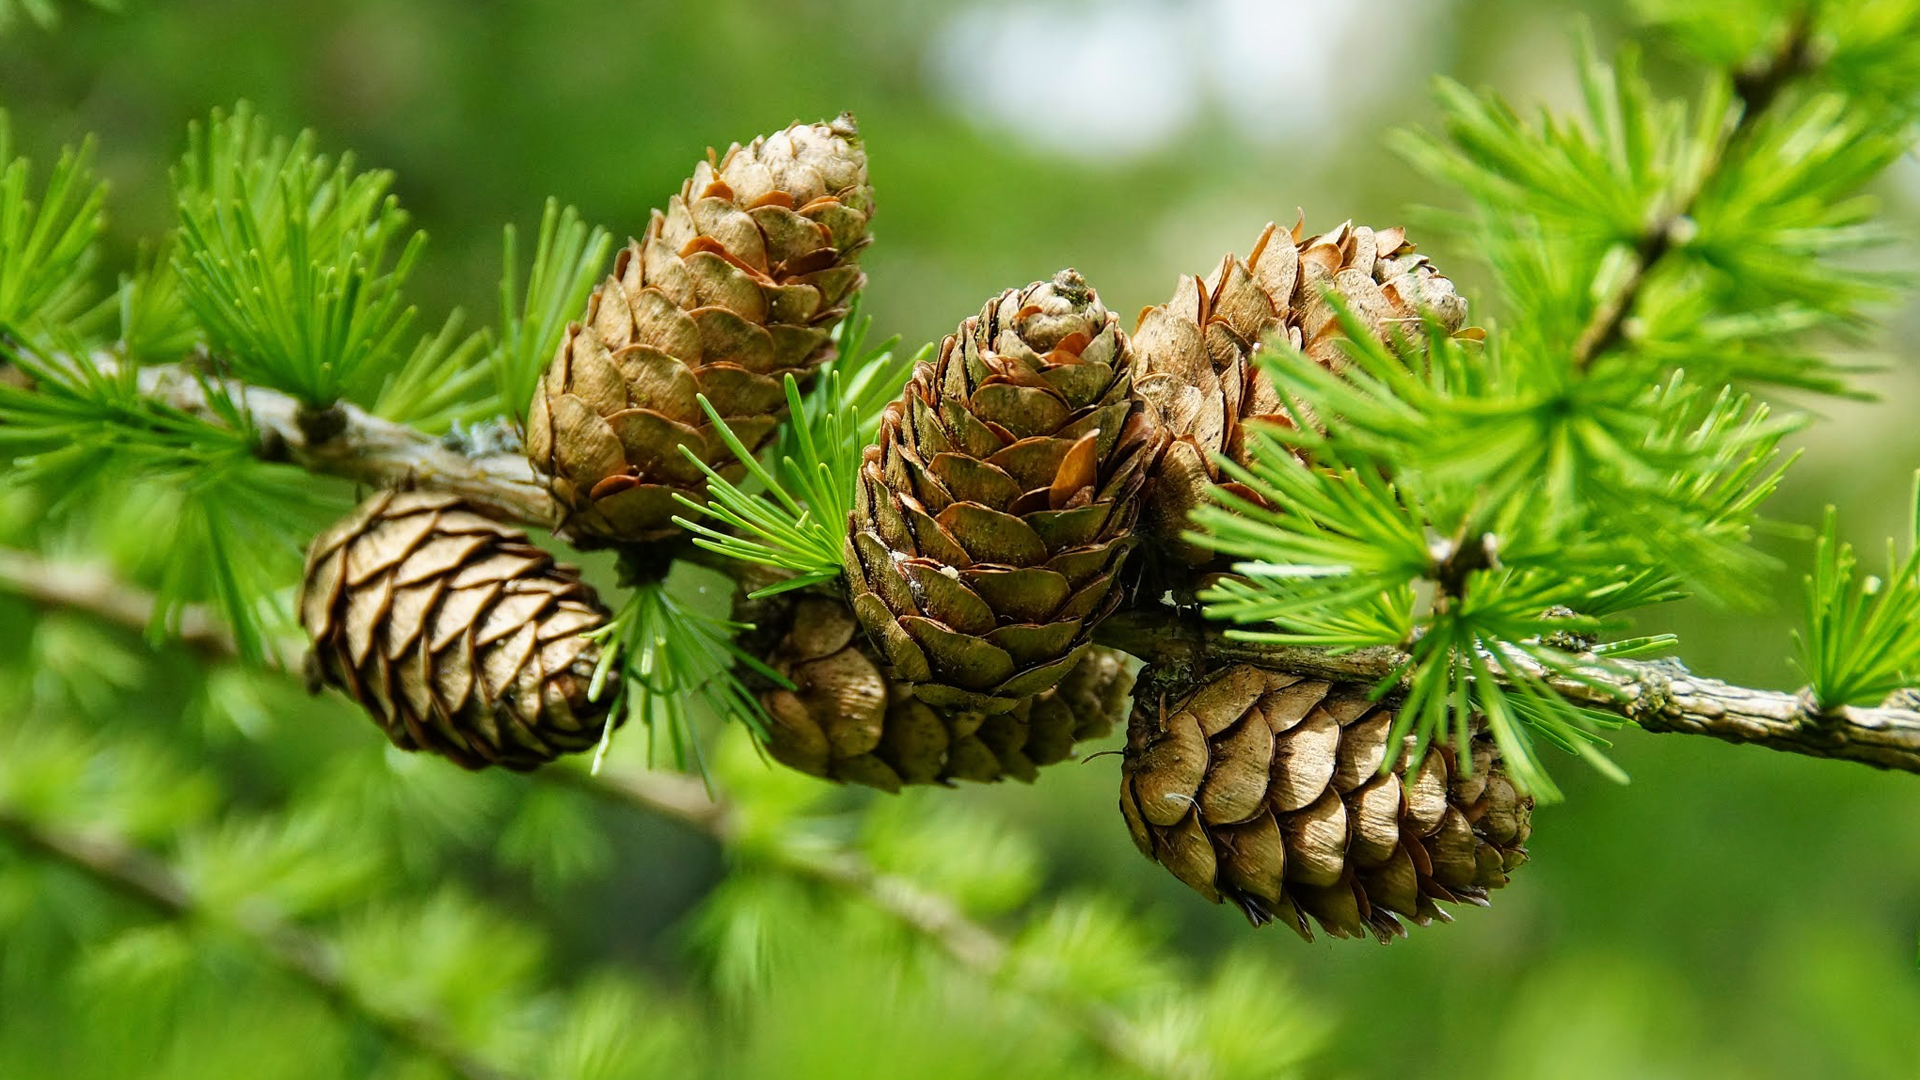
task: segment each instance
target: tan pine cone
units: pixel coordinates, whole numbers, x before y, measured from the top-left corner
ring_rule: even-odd
[[[312,542],[298,606],[310,642],[309,671],[316,683],[337,687],[362,706],[402,750],[430,750],[472,770],[495,764],[525,772],[564,753],[593,748],[602,736],[610,701],[590,702],[587,692],[601,646],[580,636],[603,625],[610,614],[574,569],[558,564],[523,533],[487,519],[451,496],[419,492],[381,492]]]
[[[1393,709],[1369,701],[1365,687],[1302,679],[1242,664],[1222,669],[1176,700],[1135,700],[1124,761],[1120,808],[1139,850],[1211,901],[1235,901],[1255,925],[1278,919],[1311,941],[1308,914],[1336,938],[1374,934],[1381,942],[1405,934],[1402,918],[1421,924],[1450,918],[1436,902],[1486,903],[1487,891],[1506,885],[1509,872],[1525,861],[1532,802],[1511,783],[1489,733],[1473,734],[1470,762],[1459,762],[1452,747],[1433,745],[1408,785],[1404,748],[1390,773],[1379,772],[1388,751]]]
[[[865,158],[851,115],[828,124],[798,124],[701,163],[665,212],[655,211],[644,237],[619,252],[612,275],[594,291],[581,324],[571,325],[529,409],[527,451],[567,514],[563,524],[576,539],[617,543],[655,539],[677,531],[670,518],[684,510],[674,495],[704,501],[705,476],[679,452],[681,445],[731,479],[742,470],[695,399],[703,393],[743,444],[756,451],[770,438],[785,410],[784,377],[806,378],[833,354],[830,332],[865,279],[855,260],[867,243],[873,205]]]
[[[1001,294],[944,341],[936,362],[920,364],[904,393],[884,414],[877,445],[866,449],[844,556],[856,613],[889,663],[890,673],[929,705],[1002,713],[1060,680],[1090,646],[1091,629],[1120,602],[1119,574],[1132,540],[1140,487],[1160,438],[1132,393],[1132,355],[1116,320],[1078,273],[1065,269],[1051,280]]]
[[[741,613],[755,622],[761,640],[771,642],[767,663],[795,684],[793,689],[770,688],[759,695],[770,719],[767,748],[778,761],[809,774],[896,792],[904,785],[1036,779],[1038,768],[1070,758],[1076,742],[1104,736],[1124,711],[1132,680],[1124,656],[1108,649],[1090,648],[1057,684],[1006,713],[929,705],[886,677],[849,607],[836,597],[784,595],[749,604]]]
[[[1423,312],[1450,332],[1461,331],[1467,304],[1398,228],[1377,231],[1348,222],[1326,234],[1301,239],[1301,225],[1284,232],[1270,222],[1244,260],[1230,253],[1207,279],[1182,278],[1171,301],[1143,312],[1133,340],[1141,372],[1138,388],[1171,438],[1147,489],[1145,529],[1162,546],[1193,566],[1207,563],[1213,554],[1182,539],[1190,512],[1222,477],[1211,456],[1219,452],[1245,465],[1244,425],[1257,421],[1291,425],[1273,384],[1259,373],[1253,358],[1263,343],[1280,337],[1330,369],[1339,370],[1346,360],[1339,344],[1344,335],[1325,290],[1332,289],[1384,342],[1398,334],[1417,345]],[[1252,498],[1251,490],[1229,483],[1241,495]]]

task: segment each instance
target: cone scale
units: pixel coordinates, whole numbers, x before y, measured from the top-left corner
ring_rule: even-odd
[[[883,666],[846,603],[838,597],[784,594],[745,604],[736,614],[755,623],[757,637],[773,643],[763,659],[794,686],[769,688],[759,695],[769,719],[766,747],[776,760],[809,774],[894,792],[907,785],[1036,780],[1039,768],[1071,758],[1076,742],[1105,736],[1124,713],[1132,680],[1123,655],[1100,647],[1088,650],[1058,683],[1005,713],[929,705],[883,673]]]

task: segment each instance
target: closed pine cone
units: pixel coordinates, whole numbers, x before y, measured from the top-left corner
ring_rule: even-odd
[[[401,749],[432,751],[472,770],[495,764],[525,772],[565,753],[591,748],[602,738],[610,703],[589,701],[588,690],[601,646],[581,635],[601,627],[610,615],[590,587],[518,531],[485,518],[452,496],[419,492],[381,492],[316,539],[309,550],[299,603],[301,621],[311,640],[309,671],[316,683],[337,687],[362,706]]]
[[[1117,321],[1078,272],[1063,270],[1051,280],[1005,292],[945,339],[936,362],[920,364],[901,398],[889,407],[861,469],[844,557],[856,613],[887,661],[890,674],[930,705],[1001,713],[1059,681],[1089,647],[1093,627],[1121,601],[1120,571],[1132,540],[1140,489],[1159,438],[1132,392],[1132,357]]]
[[[527,452],[565,511],[564,525],[577,541],[629,542],[660,538],[677,531],[670,518],[684,510],[674,496],[705,500],[705,475],[680,452],[683,446],[715,470],[734,478],[742,469],[695,398],[702,393],[748,450],[759,450],[785,413],[784,377],[804,379],[833,355],[830,332],[865,279],[855,260],[866,245],[873,205],[865,158],[850,115],[828,124],[799,124],[700,164],[664,213],[655,211],[644,237],[620,251],[611,276],[595,289],[581,322],[570,326],[529,409]]]
[[[1311,941],[1308,914],[1336,938],[1372,934],[1383,942],[1405,934],[1402,918],[1422,925],[1449,918],[1437,902],[1485,904],[1488,891],[1506,885],[1509,872],[1525,861],[1532,800],[1516,791],[1487,732],[1472,735],[1470,761],[1459,761],[1452,747],[1433,745],[1408,784],[1405,751],[1383,775],[1393,709],[1369,700],[1365,687],[1309,680],[1241,664],[1222,669],[1176,701],[1137,700],[1130,720],[1119,805],[1139,849],[1211,901],[1233,900],[1256,926],[1277,919]]]

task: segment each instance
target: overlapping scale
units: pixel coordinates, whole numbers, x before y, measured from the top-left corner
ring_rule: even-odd
[[[1125,710],[1132,679],[1123,655],[1103,648],[1088,649],[1059,682],[1004,713],[929,704],[886,675],[848,605],[837,597],[787,595],[748,602],[739,615],[755,624],[770,666],[794,686],[766,688],[759,696],[770,721],[765,745],[775,759],[812,775],[894,791],[906,785],[1036,779],[1038,768],[1070,758],[1077,742],[1106,735]]]

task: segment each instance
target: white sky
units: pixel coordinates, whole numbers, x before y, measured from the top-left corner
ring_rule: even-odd
[[[1121,157],[1153,151],[1208,110],[1218,110],[1252,141],[1298,140],[1340,120],[1343,108],[1396,88],[1395,71],[1417,63],[1424,42],[1432,40],[1447,4],[1414,0],[989,0],[960,8],[933,39],[930,69],[941,94],[962,114],[1044,150],[1098,157]]]

